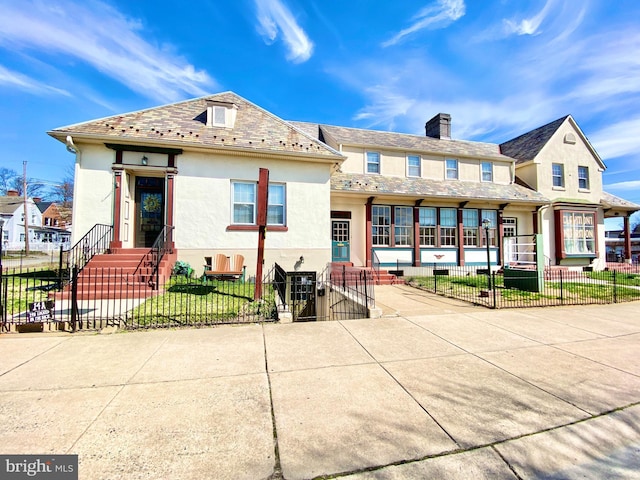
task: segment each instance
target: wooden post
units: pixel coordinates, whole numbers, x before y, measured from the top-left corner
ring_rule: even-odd
[[[269,170],[264,168],[260,168],[259,173],[257,204],[258,245],[256,273],[254,296],[255,301],[259,300],[262,295],[262,280],[264,257],[264,245],[266,236],[267,220],[268,191],[269,177]]]

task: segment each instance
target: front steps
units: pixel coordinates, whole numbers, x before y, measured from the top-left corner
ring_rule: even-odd
[[[355,267],[352,262],[333,262],[331,265],[331,278],[334,283],[340,283],[346,278],[347,283],[352,278],[359,277],[364,272],[368,273],[368,278],[373,278],[374,284],[379,285],[391,285],[402,282],[395,275],[391,274],[386,270],[379,270],[377,273],[373,268],[363,267]]]
[[[116,249],[109,253],[96,255],[91,259],[78,275],[77,284],[79,300],[129,299],[144,298],[157,294],[156,282],[160,283],[158,287],[162,286],[170,276],[172,268],[177,258],[177,252],[165,254],[159,266],[157,279],[154,273],[150,254],[151,250],[147,248],[134,248],[130,249]],[[56,298],[65,299],[72,297],[71,285],[67,285],[63,291],[56,294]]]

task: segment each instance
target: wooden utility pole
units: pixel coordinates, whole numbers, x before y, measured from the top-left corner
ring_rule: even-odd
[[[264,168],[260,168],[259,173],[257,204],[258,245],[256,273],[254,296],[255,301],[259,300],[262,295],[262,275],[264,259],[264,245],[266,236],[267,222],[268,189],[269,179],[269,170]]]
[[[29,255],[30,248],[29,247],[29,231],[28,214],[27,191],[27,176],[26,172],[27,166],[27,161],[23,161],[23,192],[24,214],[24,220],[25,240],[24,247],[25,251],[25,255]]]

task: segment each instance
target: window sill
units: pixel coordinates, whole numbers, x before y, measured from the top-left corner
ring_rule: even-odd
[[[590,189],[586,188],[579,188],[578,191],[582,193],[590,193],[591,191]]]
[[[226,231],[253,231],[257,232],[260,228],[256,225],[230,225],[226,227]],[[267,232],[288,232],[288,226],[267,225]]]
[[[554,190],[561,191],[565,191],[566,189],[565,187],[555,186],[553,186],[552,189]]]

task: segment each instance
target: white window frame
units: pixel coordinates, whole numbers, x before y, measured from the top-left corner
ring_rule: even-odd
[[[421,177],[421,155],[407,155],[406,159],[407,165],[407,177]],[[417,160],[417,165],[412,165],[411,162],[413,160]]]
[[[565,184],[564,165],[559,163],[553,163],[552,166],[552,184],[553,188],[564,188]],[[556,174],[554,170],[557,166],[560,170],[560,174]],[[560,180],[560,185],[556,185],[556,179],[559,178]]]
[[[589,168],[586,166],[578,166],[578,186],[580,190],[589,190],[590,188],[589,175]],[[582,182],[584,182],[584,186],[583,187]]]
[[[232,181],[231,192],[231,225],[247,225],[251,226],[256,225],[257,219],[257,182],[235,180],[237,181]],[[269,195],[267,210],[267,225],[278,226],[286,226],[287,216],[287,211],[286,206],[287,200],[286,183],[273,183],[269,182],[269,189],[276,188],[283,188],[283,204],[278,203],[278,204],[273,203],[273,199],[276,195]],[[240,184],[252,186],[253,202],[236,202],[235,195],[235,186]],[[237,222],[235,216],[235,204],[242,205],[250,205],[252,208],[252,219],[251,223]],[[270,221],[269,218],[269,211],[275,207],[282,208],[282,223]]]
[[[365,154],[365,173],[370,174],[381,174],[381,156],[379,152],[371,151],[367,151]],[[374,166],[378,171],[371,171],[369,166]]]
[[[493,163],[491,162],[481,162],[481,181],[484,182],[493,182]],[[485,169],[487,166],[489,170],[485,171]]]
[[[459,163],[457,159],[447,158],[445,161],[445,179],[450,180],[457,180],[459,177]],[[451,161],[454,166],[449,166]],[[453,172],[453,176],[450,175],[450,172]]]

